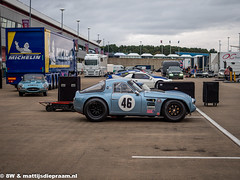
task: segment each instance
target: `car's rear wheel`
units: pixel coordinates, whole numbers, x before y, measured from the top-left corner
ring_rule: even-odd
[[[168,121],[174,122],[178,122],[184,119],[186,114],[186,110],[185,106],[181,101],[175,100],[169,100],[165,103],[164,103],[162,111],[164,118]]]
[[[43,92],[43,95],[46,96],[47,96],[47,92]]]
[[[160,83],[164,82],[160,80],[156,82],[155,85],[155,89],[158,89],[159,85],[159,83]]]
[[[92,121],[93,122],[99,122],[105,120],[108,114],[108,109],[106,103],[101,99],[97,98],[93,98],[93,99],[88,100],[85,105],[84,109],[84,113],[88,120]]]

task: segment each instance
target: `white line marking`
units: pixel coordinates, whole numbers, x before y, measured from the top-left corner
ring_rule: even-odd
[[[228,160],[226,159],[233,160],[240,160],[240,157],[206,157],[190,156],[132,156],[133,159],[223,159]]]
[[[212,124],[224,134],[229,138],[235,143],[239,146],[240,146],[240,140],[238,139],[234,136],[221,126],[212,119],[199,109],[197,108],[196,110],[203,116]]]

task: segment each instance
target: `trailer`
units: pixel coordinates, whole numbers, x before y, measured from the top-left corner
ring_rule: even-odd
[[[38,102],[42,105],[45,106],[46,111],[48,112],[57,111],[55,110],[59,109],[67,111],[71,111],[73,112],[75,111],[73,105],[73,101],[54,101],[52,102]]]
[[[75,96],[76,91],[82,90],[81,89],[81,80],[80,76],[76,76],[78,77],[59,77],[58,99],[58,101],[44,102],[45,101],[38,102],[42,105],[45,106],[46,111],[50,112],[58,110],[58,109],[63,110],[71,111],[75,111],[73,105],[73,99]]]
[[[49,85],[49,89],[57,88],[58,84],[58,76],[68,76],[74,74],[75,76],[77,71],[74,44],[74,40],[64,36],[58,33],[53,32],[42,27],[39,28],[6,28],[6,83],[14,85],[16,87],[21,80],[24,74],[33,73],[40,73],[45,75]]]
[[[226,69],[229,65],[232,68],[233,72],[238,78],[240,75],[240,52],[223,52],[219,53],[219,59],[220,65],[220,69]]]

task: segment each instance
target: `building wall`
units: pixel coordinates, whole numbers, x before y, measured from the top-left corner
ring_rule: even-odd
[[[125,67],[129,66],[142,65],[153,65],[156,70],[162,67],[162,62],[165,60],[174,60],[172,59],[150,59],[134,58],[109,58],[108,61],[109,64],[122,65]]]
[[[11,21],[16,24],[15,27],[18,27],[22,25],[22,19],[29,19],[29,7],[23,4],[18,1],[13,0],[9,1],[4,0],[0,0],[0,24],[1,34],[0,38],[1,42],[0,45],[0,51],[2,48],[2,52],[5,48],[6,42],[5,31],[5,27],[1,27],[2,23],[1,18],[7,19]],[[56,21],[45,15],[33,9],[32,10],[31,27],[44,27],[49,30],[56,32],[61,32],[61,24],[57,21]],[[89,42],[88,41],[86,37],[80,36],[78,37],[76,32],[68,27],[64,26],[63,28],[64,30],[62,34],[70,38],[74,39],[78,39],[78,44],[82,46],[83,47],[85,47],[85,44]],[[89,48],[93,50],[97,48],[100,53],[100,46],[95,42],[90,40],[89,44]],[[85,49],[78,51],[78,59],[83,59],[86,53],[85,54]],[[3,57],[3,61],[5,61],[5,57]],[[15,26],[13,25],[14,26],[9,26],[11,27]],[[60,16],[60,11],[59,14]]]

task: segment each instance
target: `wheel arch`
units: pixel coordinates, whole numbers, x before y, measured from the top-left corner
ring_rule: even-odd
[[[96,98],[100,99],[104,101],[107,107],[107,112],[108,110],[107,114],[109,115],[109,103],[107,103],[107,101],[103,98],[98,96],[94,96],[94,97],[89,98],[84,102],[83,109],[83,113],[85,116],[85,111],[84,113],[86,103],[90,100]]]
[[[158,89],[158,84],[163,81],[159,80],[157,80],[154,85],[154,88]]]
[[[160,111],[162,116],[163,112],[163,108],[166,102],[170,100],[174,100],[181,101],[184,105],[186,109],[187,113],[190,113],[190,110],[188,106],[185,101],[181,99],[167,98],[167,100],[166,98],[162,104],[161,109],[162,110]]]

